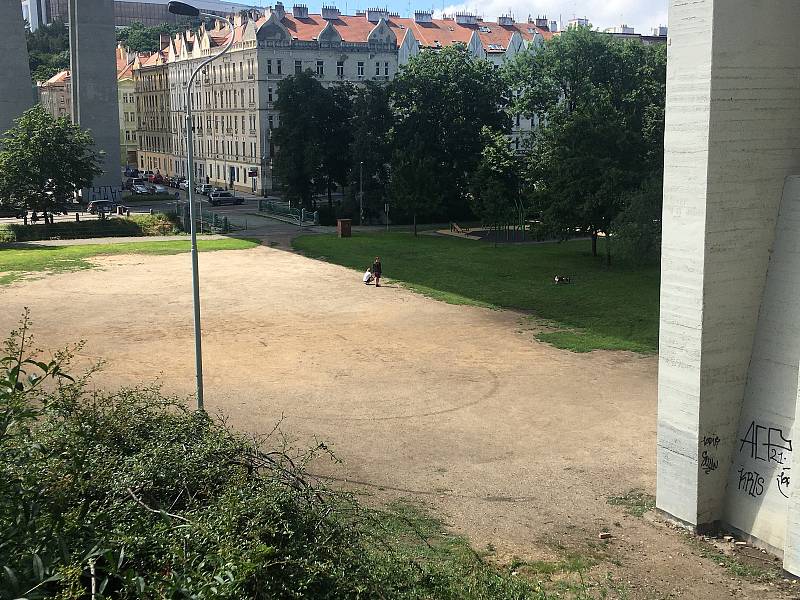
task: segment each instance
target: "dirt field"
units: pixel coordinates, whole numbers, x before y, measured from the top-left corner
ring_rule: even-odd
[[[526,559],[557,560],[566,552],[600,560],[589,574],[595,581],[613,576],[612,598],[791,598],[779,585],[747,583],[705,557],[677,531],[628,514],[606,500],[636,488],[655,494],[656,359],[621,353],[571,354],[534,341],[515,313],[449,305],[424,298],[390,283],[379,289],[362,285],[359,274],[280,250],[263,247],[252,250],[201,254],[207,409],[227,412],[235,426],[256,431],[270,430],[283,414],[283,429],[305,444],[316,436],[328,442],[344,462],[318,464],[314,470],[363,494],[370,503],[401,497],[419,500],[443,518],[454,531],[467,535],[477,548],[494,547],[496,560]],[[84,359],[106,359],[106,369],[95,381],[108,388],[161,376],[167,390],[188,395],[194,387],[189,256],[127,256],[99,259],[103,269],[55,275],[0,288],[0,331],[9,331],[25,306],[31,307],[39,347],[56,347],[85,338]],[[599,531],[614,533],[608,545],[598,542]]]

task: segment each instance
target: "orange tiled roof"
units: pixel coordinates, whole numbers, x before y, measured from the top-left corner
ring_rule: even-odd
[[[69,69],[63,70],[53,76],[44,83],[44,85],[49,85],[61,83],[65,83],[71,79],[71,73]]]

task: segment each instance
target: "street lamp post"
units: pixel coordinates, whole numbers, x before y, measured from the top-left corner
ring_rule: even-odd
[[[195,346],[197,410],[204,410],[202,355],[199,283],[197,243],[196,234],[196,224],[194,206],[194,159],[192,113],[192,96],[191,87],[198,73],[211,62],[225,54],[230,48],[234,39],[234,30],[233,23],[227,18],[207,13],[202,13],[195,7],[182,2],[170,1],[167,8],[171,14],[194,17],[201,16],[225,21],[230,29],[231,35],[224,49],[220,53],[211,56],[199,64],[193,71],[187,84],[186,121],[188,195],[191,239],[192,283]]]

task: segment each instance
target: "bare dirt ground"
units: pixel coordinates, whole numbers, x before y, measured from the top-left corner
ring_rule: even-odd
[[[317,464],[313,470],[377,503],[403,497],[423,503],[477,548],[494,547],[495,560],[559,560],[565,552],[598,560],[588,577],[610,584],[611,598],[793,598],[792,585],[747,582],[706,557],[678,531],[634,516],[606,500],[636,488],[655,494],[656,359],[625,353],[572,354],[535,341],[515,313],[444,304],[417,295],[391,283],[379,289],[363,286],[358,273],[272,248],[261,247],[253,250],[200,254],[207,409],[227,412],[233,425],[251,431],[268,432],[283,415],[282,428],[304,445],[317,437],[329,443],[343,462]],[[9,331],[25,306],[30,306],[39,346],[54,348],[85,338],[84,358],[108,361],[96,384],[110,388],[161,377],[168,391],[190,395],[194,388],[189,255],[123,256],[98,259],[101,269],[53,275],[0,288],[0,331]],[[614,535],[608,543],[599,542],[598,533],[607,529]]]

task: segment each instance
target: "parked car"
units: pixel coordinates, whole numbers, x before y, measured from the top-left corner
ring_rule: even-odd
[[[0,218],[23,218],[27,214],[27,210],[22,207],[16,207],[12,206],[8,207],[4,207],[0,206]]]
[[[132,190],[135,195],[147,195],[151,194],[150,188],[143,184],[137,184],[132,187]]]
[[[215,189],[214,187],[209,184],[200,184],[195,187],[195,192],[202,195],[207,195]]]
[[[165,194],[169,193],[165,185],[159,184],[154,184],[150,186],[149,187],[149,188],[153,194]]]
[[[131,178],[139,176],[139,172],[138,168],[131,167],[127,167],[125,170],[124,175],[127,177],[131,177]]]
[[[87,211],[91,214],[106,213],[114,212],[118,206],[115,202],[107,200],[90,201],[87,207]]]
[[[188,190],[189,185],[188,180],[184,180],[180,181],[178,186],[179,188],[184,190]]]
[[[141,171],[140,173],[140,177],[146,181],[148,181],[150,177],[154,176],[154,172],[150,170],[145,170],[147,171]]]
[[[244,203],[244,198],[235,196],[233,192],[227,191],[215,191],[210,193],[209,197],[209,201],[212,206],[219,206],[223,204],[229,204],[240,205]]]

